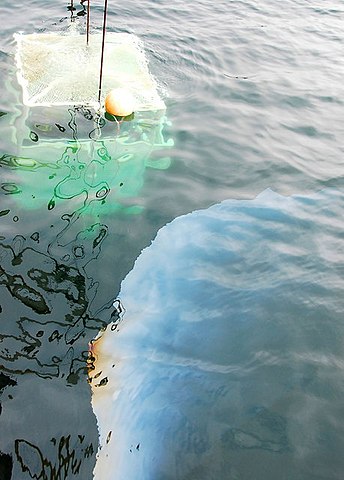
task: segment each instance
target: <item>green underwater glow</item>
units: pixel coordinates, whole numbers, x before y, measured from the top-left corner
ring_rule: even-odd
[[[0,158],[0,166],[15,171],[13,182],[0,185],[3,194],[13,195],[22,209],[52,209],[64,202],[70,211],[81,213],[104,214],[116,211],[131,213],[139,213],[143,207],[137,200],[143,185],[146,168],[167,169],[171,163],[170,158],[165,156],[165,150],[170,148],[175,144],[171,138],[166,138],[164,130],[169,124],[164,112],[149,112],[139,113],[129,122],[109,121],[85,108],[74,107],[69,109],[37,108],[29,110],[15,119],[12,126],[12,138],[16,141],[18,154],[3,154]]]

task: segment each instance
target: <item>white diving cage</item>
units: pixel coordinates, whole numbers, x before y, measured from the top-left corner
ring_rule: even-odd
[[[80,105],[98,108],[99,75],[101,58],[102,33],[92,33],[87,46],[85,35],[70,33],[50,33],[18,34],[14,35],[17,45],[16,55],[17,71],[17,77],[23,91],[23,104],[29,107],[46,106],[44,107]],[[159,111],[165,109],[165,105],[158,92],[157,83],[149,71],[148,64],[141,41],[134,34],[107,32],[104,53],[104,60],[101,104],[108,92],[114,88],[124,88],[131,93],[135,100],[135,111]]]

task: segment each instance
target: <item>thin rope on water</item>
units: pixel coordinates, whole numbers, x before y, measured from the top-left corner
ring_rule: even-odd
[[[89,39],[90,21],[90,0],[87,0],[87,11],[86,28],[86,42],[88,46],[89,44]]]
[[[71,12],[71,16],[70,18],[71,22],[74,22],[75,18],[75,16],[73,12],[77,9],[74,6],[74,0],[70,0],[70,4],[71,5],[67,6],[67,10]]]

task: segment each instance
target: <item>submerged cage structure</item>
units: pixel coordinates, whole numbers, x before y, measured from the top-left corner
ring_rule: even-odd
[[[49,192],[41,192],[42,200],[50,205],[49,199],[70,199],[86,195],[82,209],[96,201],[105,202],[105,196],[111,208],[117,208],[119,204],[127,205],[127,199],[135,198],[142,185],[144,168],[167,169],[172,161],[161,152],[174,146],[173,140],[165,136],[164,128],[169,123],[165,117],[166,106],[159,94],[159,86],[150,71],[142,42],[135,34],[107,32],[105,41],[105,21],[103,31],[89,33],[86,38],[72,22],[67,31],[44,33],[15,33],[15,57],[17,78],[20,88],[13,89],[19,105],[11,129],[14,155],[8,155],[7,161],[25,172],[40,169],[44,180],[42,184],[50,185]],[[134,99],[134,121],[117,121],[116,117],[108,119],[102,108],[106,94],[113,89],[125,89]],[[35,178],[26,173],[23,179],[23,191],[27,192],[27,204],[35,203],[29,193],[36,189],[30,182]],[[52,168],[54,172],[47,181],[46,175]],[[113,196],[110,202],[110,189]],[[50,190],[53,183],[53,194]]]
[[[23,94],[23,102],[27,107],[79,106],[91,106],[95,108],[99,107],[98,96],[99,69],[101,64],[102,42],[102,33],[91,34],[87,45],[83,34],[69,33],[49,33],[15,34],[15,39],[17,44],[16,57],[18,81],[22,88]],[[142,45],[138,37],[132,34],[107,32],[106,37],[106,47],[104,47],[102,101],[107,91],[116,88],[123,88],[130,92],[135,101],[135,111],[157,111],[165,109],[165,105],[158,92],[157,83],[149,71],[148,64]]]

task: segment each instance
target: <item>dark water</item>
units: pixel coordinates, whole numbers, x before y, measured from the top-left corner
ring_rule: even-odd
[[[343,25],[344,9],[341,2],[288,1],[281,4],[266,2],[132,2],[109,4],[108,30],[133,32],[143,40],[151,70],[159,82],[167,106],[166,115],[161,119],[139,114],[133,123],[123,124],[119,134],[111,124],[104,125],[102,142],[88,138],[94,126],[86,109],[24,109],[16,78],[14,32],[28,33],[67,30],[71,18],[65,3],[31,0],[24,2],[4,0],[1,5],[0,68],[1,87],[0,116],[0,244],[1,287],[0,381],[0,479],[46,479],[92,478],[98,442],[96,420],[92,411],[86,373],[87,344],[113,316],[112,301],[142,249],[148,245],[162,226],[179,216],[227,199],[252,199],[268,187],[282,195],[301,194],[307,196],[331,187],[333,207],[318,219],[316,234],[324,233],[324,243],[340,266],[339,242],[332,243],[329,229],[342,239],[343,185]],[[342,362],[340,318],[344,305],[334,302],[342,288],[341,275],[328,269],[320,310],[329,311],[335,305],[336,320],[331,323],[332,313],[325,318],[329,326],[327,357],[335,338],[338,343],[333,348],[333,381],[312,395],[315,403],[322,397],[324,407],[313,410],[319,415],[329,407],[327,419],[319,419],[319,428],[313,433],[323,446],[312,469],[294,466],[291,457],[276,450],[272,472],[263,450],[246,437],[249,446],[239,462],[223,478],[253,478],[247,464],[260,465],[255,478],[302,478],[341,479],[342,467],[338,436],[341,426],[341,410],[331,410],[331,399],[340,395]],[[290,392],[295,430],[302,427],[302,419],[315,404],[311,401],[303,411],[297,409],[297,393]],[[290,431],[283,435],[301,454],[319,442],[294,442]],[[94,29],[101,24],[102,10],[99,4],[91,10]],[[290,352],[298,341],[301,355],[306,348],[297,331],[291,338]],[[317,343],[317,334],[310,329],[307,341]],[[314,222],[319,215],[316,207],[311,212]],[[259,395],[252,384],[249,395]],[[280,248],[288,250],[288,237]],[[255,436],[252,426],[244,431]],[[280,338],[269,331],[273,342]],[[79,15],[75,21],[84,22],[85,18]],[[262,272],[255,281],[263,282]]]

